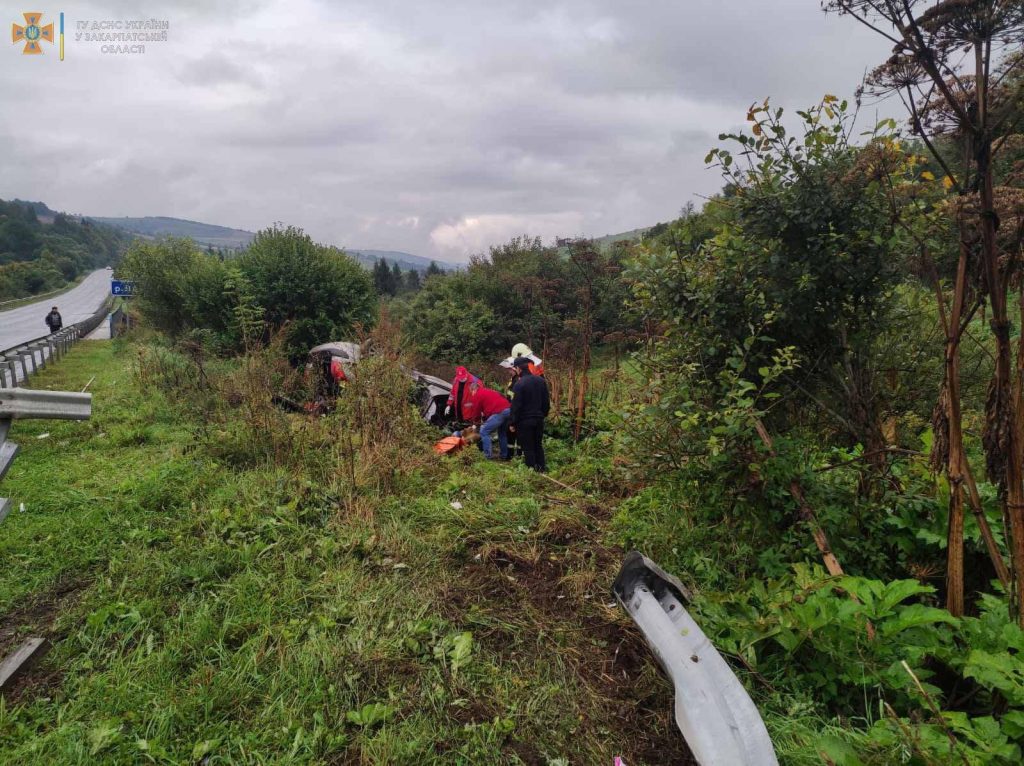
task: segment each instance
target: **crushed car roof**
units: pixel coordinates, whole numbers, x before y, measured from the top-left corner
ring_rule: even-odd
[[[325,352],[329,352],[332,356],[340,356],[352,360],[358,360],[361,356],[361,349],[359,344],[351,342],[328,342],[310,349],[310,354]]]

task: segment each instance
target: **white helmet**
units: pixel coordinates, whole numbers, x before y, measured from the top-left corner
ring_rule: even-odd
[[[534,355],[532,351],[525,343],[518,343],[512,347],[511,356],[513,359],[519,357],[530,357]]]

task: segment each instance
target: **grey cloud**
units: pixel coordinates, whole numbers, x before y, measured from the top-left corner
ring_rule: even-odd
[[[722,181],[702,160],[719,132],[734,130],[751,102],[769,95],[782,106],[805,106],[826,92],[851,93],[865,68],[885,56],[886,45],[846,20],[827,18],[808,0],[632,0],[525,0],[486,4],[473,0],[322,0],[235,0],[213,3],[188,0],[156,13],[152,6],[119,0],[67,8],[68,18],[167,17],[172,22],[168,41],[135,58],[112,60],[69,46],[67,62],[22,60],[12,49],[0,73],[0,97],[19,105],[35,95],[31,121],[19,109],[0,112],[0,135],[11,150],[0,183],[0,197],[34,197],[73,211],[107,215],[172,215],[251,229],[282,221],[299,225],[321,240],[362,248],[402,249],[428,256],[465,257],[488,238],[518,233],[607,234],[668,219],[687,201],[714,192]]]
[[[238,84],[259,88],[264,84],[264,79],[257,71],[250,67],[246,67],[234,61],[221,51],[211,51],[199,57],[186,62],[179,71],[178,76],[181,82],[186,85],[209,87]]]

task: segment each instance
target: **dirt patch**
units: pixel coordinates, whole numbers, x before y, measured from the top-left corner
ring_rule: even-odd
[[[55,629],[55,624],[59,616],[74,605],[88,583],[81,580],[66,579],[59,582],[47,592],[35,595],[22,605],[0,618],[0,659],[4,658],[28,637],[35,636],[47,639],[51,646],[65,637],[63,633]],[[3,697],[7,704],[15,703],[28,694],[44,694],[59,685],[63,675],[62,671],[50,665],[44,656],[25,671]]]
[[[636,630],[607,620],[588,620],[587,632],[596,641],[589,652],[585,652],[579,663],[579,674],[606,703],[625,730],[631,734],[628,745],[634,760],[649,764],[692,764],[696,763],[674,721],[674,698],[671,684],[658,668],[649,648]]]
[[[639,633],[627,624],[619,623],[605,605],[611,601],[607,580],[616,569],[621,556],[591,539],[580,540],[587,533],[578,527],[549,529],[531,545],[520,548],[484,544],[469,551],[470,559],[464,566],[465,587],[452,592],[451,610],[465,613],[472,605],[497,617],[500,624],[522,625],[525,633],[557,631],[566,643],[560,648],[561,656],[575,667],[575,675],[594,698],[585,707],[580,738],[607,738],[610,729],[627,764],[691,764],[695,763],[673,719],[673,691]],[[479,632],[480,641],[499,658],[522,656],[524,648],[513,632],[499,627]],[[513,741],[508,748],[525,764],[544,764],[546,759],[528,743]],[[574,587],[585,573],[585,588]]]
[[[496,595],[525,597],[536,607],[545,611],[562,610],[568,596],[562,587],[561,581],[566,575],[569,563],[566,556],[548,553],[516,551],[507,548],[484,546],[480,551],[471,571],[476,569],[475,575],[485,588],[498,589]]]
[[[546,766],[548,759],[532,744],[520,741],[514,741],[505,749],[508,753],[513,754],[526,766]]]

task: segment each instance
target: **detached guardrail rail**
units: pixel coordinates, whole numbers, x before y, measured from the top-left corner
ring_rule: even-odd
[[[0,390],[0,481],[5,476],[18,452],[18,446],[6,439],[13,421],[17,419],[42,419],[85,420],[91,416],[92,395],[85,393],[54,391],[41,391],[16,388]],[[6,517],[10,509],[8,499],[0,497],[0,520]]]
[[[114,303],[109,297],[96,312],[86,320],[70,325],[55,333],[38,337],[5,350],[0,351],[0,389],[16,387],[38,371],[45,368],[48,361],[55,361],[62,357],[73,345],[93,332],[103,321]]]
[[[636,623],[675,687],[675,714],[677,723],[693,754],[701,766],[778,766],[772,743],[758,710],[735,674],[683,606],[683,601],[690,598],[682,583],[635,550],[627,555],[613,586],[613,593]]]

